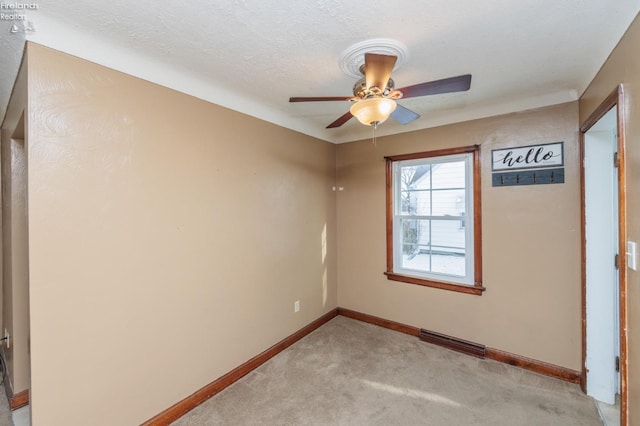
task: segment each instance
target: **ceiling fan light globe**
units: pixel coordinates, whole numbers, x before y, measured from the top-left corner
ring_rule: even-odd
[[[390,115],[396,108],[396,103],[394,100],[386,98],[379,97],[377,98],[364,99],[352,105],[350,109],[351,114],[357,118],[362,124],[369,126],[376,124],[379,124],[387,120]]]

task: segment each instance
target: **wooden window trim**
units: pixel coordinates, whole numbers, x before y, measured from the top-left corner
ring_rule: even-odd
[[[469,294],[480,295],[486,290],[482,283],[482,248],[481,240],[482,236],[481,227],[481,203],[480,148],[478,144],[473,146],[461,147],[385,157],[386,163],[386,249],[387,270],[385,274],[389,280],[402,282]],[[473,178],[474,230],[474,285],[467,285],[434,280],[394,273],[393,234],[393,218],[394,214],[393,195],[393,162],[467,153],[473,153]]]

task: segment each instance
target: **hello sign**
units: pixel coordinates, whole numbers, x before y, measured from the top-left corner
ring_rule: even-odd
[[[563,142],[552,143],[526,146],[511,148],[492,150],[492,171],[536,168],[541,168],[560,167],[564,165],[563,158],[564,157]]]

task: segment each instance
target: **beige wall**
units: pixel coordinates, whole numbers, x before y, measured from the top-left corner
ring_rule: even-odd
[[[335,161],[335,146],[34,44],[29,44],[29,222],[32,352],[32,413],[34,425],[125,425],[139,424],[254,356],[337,306],[336,274]],[[301,312],[293,314],[294,300],[301,300]]]
[[[9,335],[9,344],[3,340],[2,349],[7,365],[7,376],[13,394],[29,389],[29,285],[27,202],[27,177],[26,138],[24,114],[27,99],[26,70],[22,68],[17,79],[2,127],[1,167],[2,171],[2,296],[2,325],[0,329],[0,336],[4,337],[5,329]]]
[[[338,196],[338,303],[342,307],[477,342],[495,348],[577,370],[581,370],[580,239],[580,205],[577,126],[578,120],[577,102],[553,107],[435,128],[378,139],[376,146],[369,140],[340,145],[338,149],[337,183],[345,188]],[[481,145],[483,264],[484,286],[488,289],[481,297],[387,280],[385,276],[385,156],[469,145]],[[552,142],[565,141],[565,184],[506,187],[492,188],[490,156],[492,149]]]
[[[624,113],[625,125],[627,201],[627,226],[628,240],[640,242],[640,159],[640,58],[637,53],[640,42],[640,18],[636,17],[629,29],[582,97],[579,103],[580,122],[583,123],[598,106],[619,84],[623,84],[625,95]],[[628,343],[629,377],[628,385],[629,397],[629,425],[640,425],[640,354],[640,276],[639,272],[628,270],[628,291],[627,295],[628,317]]]

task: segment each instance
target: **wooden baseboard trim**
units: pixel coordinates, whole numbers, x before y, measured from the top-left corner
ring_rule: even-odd
[[[29,389],[17,393],[12,396],[9,400],[11,410],[15,410],[19,408],[23,407],[29,404]]]
[[[581,372],[540,361],[492,348],[486,348],[486,357],[490,359],[518,367],[540,374],[576,384],[580,384],[581,380]]]
[[[578,384],[580,383],[581,373],[577,371],[522,356],[491,348],[472,342],[467,341],[450,336],[432,332],[407,325],[387,320],[374,316],[343,308],[338,308],[338,315],[340,315],[411,335],[415,335],[423,340],[428,341],[422,338],[421,332],[425,332],[432,337],[439,336],[435,338],[428,342],[431,343],[481,358],[485,358],[504,363],[531,371],[540,374],[565,381]],[[470,353],[457,348],[464,347],[465,350],[470,349],[477,353]],[[483,347],[484,349],[484,355],[480,356]]]
[[[6,365],[4,362],[5,357],[3,348],[1,354],[4,371],[5,376],[2,377],[9,407],[12,411],[25,406],[29,404],[29,390],[27,389],[14,394],[6,369]]]
[[[483,345],[435,332],[423,329],[421,329],[419,336],[420,340],[438,345],[459,352],[472,356],[485,359],[486,347]]]
[[[29,390],[24,390],[15,394],[14,395],[9,382],[5,376],[4,385],[6,394],[9,405],[9,407],[12,411],[25,406],[29,404]]]
[[[212,382],[169,408],[143,423],[142,426],[165,426],[178,419],[191,410],[249,373],[282,351],[334,318],[338,315],[338,309],[334,309],[278,343]]]
[[[419,328],[399,323],[351,310],[342,308],[338,308],[338,315],[344,316],[353,319],[372,324],[413,336],[419,336],[420,332]]]

